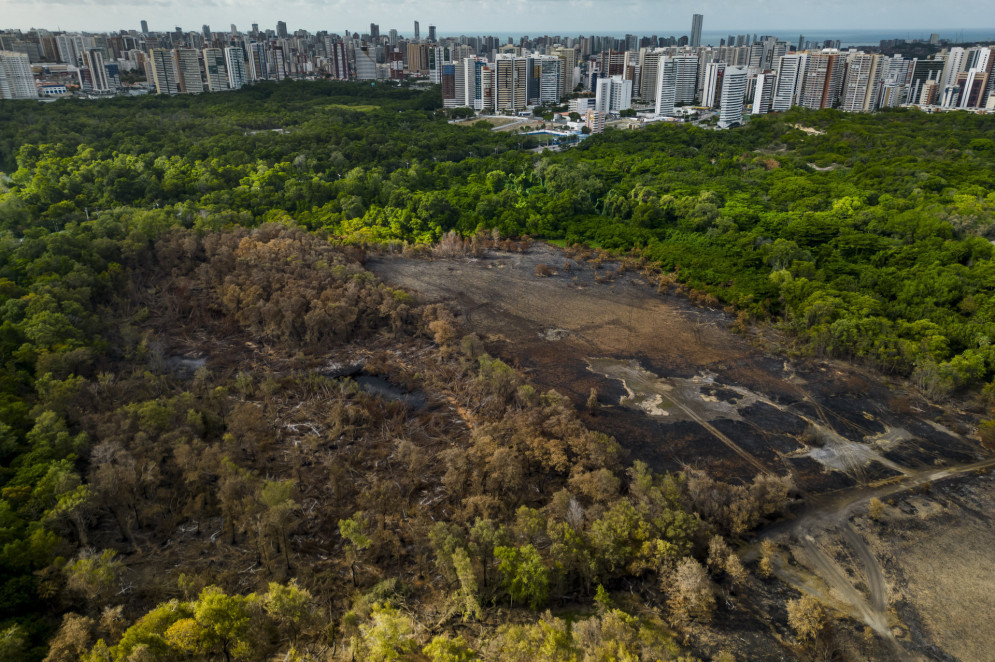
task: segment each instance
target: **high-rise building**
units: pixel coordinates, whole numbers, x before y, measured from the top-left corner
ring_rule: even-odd
[[[921,90],[916,100],[917,103],[921,105],[932,105],[937,102],[940,88],[938,81],[934,79],[930,79],[923,82],[919,88]]]
[[[494,110],[498,112],[503,111],[511,111],[515,112],[524,110],[527,104],[526,82],[527,78],[527,58],[512,55],[498,54],[493,64],[494,70]]]
[[[441,75],[441,87],[443,103],[443,108],[452,108],[457,107],[456,82],[456,73],[457,65],[451,64],[443,64]]]
[[[555,47],[551,50],[551,54],[561,59],[563,63],[563,68],[562,87],[560,95],[564,96],[572,92],[576,86],[575,71],[577,67],[578,59],[577,49],[570,47],[566,47],[561,45]]]
[[[616,115],[621,111],[631,108],[632,88],[632,81],[617,75],[598,80],[596,94],[594,110]]]
[[[330,72],[333,78],[340,80],[348,80],[350,76],[349,60],[347,54],[346,46],[343,40],[326,37],[326,49],[330,61],[329,66]]]
[[[226,47],[224,51],[226,68],[228,76],[228,84],[231,89],[238,89],[245,85],[248,81],[248,74],[244,57],[244,53],[240,47]]]
[[[176,69],[179,75],[179,92],[184,93],[200,93],[204,91],[203,79],[200,62],[199,52],[195,49],[180,48],[174,49],[173,53]]]
[[[881,56],[877,54],[854,53],[848,58],[841,96],[840,108],[846,112],[865,112],[876,109],[880,87],[881,66],[880,68]]]
[[[777,64],[777,78],[774,91],[771,110],[777,112],[788,111],[792,106],[797,105],[803,87],[808,59],[808,54],[802,53],[794,53],[782,57]]]
[[[436,25],[429,25],[428,41],[433,42],[437,42],[436,35]]]
[[[967,60],[967,51],[961,47],[953,47],[947,55],[945,61],[942,78],[940,82],[941,88],[946,88],[955,83],[959,73],[966,70]]]
[[[758,74],[756,79],[753,99],[751,107],[751,114],[756,115],[766,114],[770,112],[772,105],[774,91],[775,87],[776,75],[773,71],[767,70]]]
[[[30,60],[27,54],[13,51],[0,50],[0,99],[28,99],[37,97],[38,93],[31,70]]]
[[[287,77],[287,60],[285,51],[283,47],[278,45],[271,48],[272,64],[270,71],[270,76],[279,82]]]
[[[288,36],[287,25],[285,21],[277,21],[277,36],[282,39],[286,39]]]
[[[820,53],[810,54],[805,76],[805,79],[799,105],[812,109],[833,108],[838,105],[843,79],[845,56],[834,50],[826,50]]]
[[[720,101],[720,107],[718,127],[727,128],[742,124],[744,100],[747,86],[748,73],[747,69],[736,67],[727,67],[724,73]]]
[[[89,71],[90,83],[92,91],[97,92],[109,92],[113,91],[107,75],[103,52],[99,49],[88,49],[82,52],[83,60],[83,67]]]
[[[985,94],[988,84],[989,72],[977,67],[973,67],[963,74],[964,81],[960,84],[961,92],[959,107],[964,108],[981,108],[985,106],[987,99]]]
[[[376,80],[377,76],[377,69],[375,56],[375,52],[366,46],[362,46],[355,50],[355,56],[356,74],[357,80]]]
[[[710,108],[717,106],[720,99],[721,91],[722,81],[727,64],[724,62],[709,62],[705,68],[705,75],[702,87],[701,105]]]
[[[436,46],[428,46],[427,49],[428,60],[429,80],[432,84],[441,84],[442,67],[445,63],[450,62],[449,49]]]
[[[202,34],[206,42],[208,42],[212,39],[210,26],[205,23],[202,27]]]
[[[656,79],[655,114],[662,116],[673,116],[676,96],[676,66],[673,58],[665,56],[660,58]]]
[[[414,40],[417,41],[420,39],[420,28],[419,23],[418,21],[414,21]]]
[[[456,64],[456,90],[455,95],[457,107],[469,107],[479,110],[493,108],[491,73],[485,61],[477,57],[466,57]]]
[[[600,64],[599,68],[602,77],[610,77],[616,75],[623,75],[625,72],[625,60],[626,53],[623,51],[616,51],[612,49],[603,50],[600,56]]]
[[[409,73],[414,74],[420,74],[424,75],[429,73],[429,49],[427,44],[409,42],[406,46],[407,50],[407,68]]]
[[[916,59],[912,61],[910,68],[907,98],[910,103],[923,103],[922,98],[925,84],[929,81],[935,81],[937,86],[942,78],[945,61],[936,59]],[[931,90],[931,94],[935,94],[935,90]]]
[[[250,42],[248,49],[248,71],[250,79],[255,81],[268,79],[269,75],[266,48],[266,44],[262,42]]]
[[[673,58],[674,60],[676,76],[676,94],[675,103],[692,104],[695,100],[697,91],[698,71],[699,60],[697,55],[692,55],[680,55]]]
[[[652,48],[641,48],[639,54],[640,80],[638,88],[634,87],[634,95],[645,101],[655,100],[656,85],[660,59],[665,56],[666,51],[662,49]]]
[[[141,20],[141,32],[144,34],[148,34],[149,32],[147,20]]]
[[[179,75],[171,51],[167,49],[152,49],[147,60],[151,69],[153,81],[158,94],[176,94],[180,91],[179,82]]]
[[[56,48],[58,52],[58,56],[60,61],[66,64],[77,65],[79,57],[76,48],[76,41],[71,35],[60,35],[56,37]]]
[[[529,104],[546,105],[557,105],[562,95],[564,62],[558,57],[550,55],[536,55],[528,58],[527,72],[528,76],[526,93]]]
[[[379,29],[379,25],[371,22],[370,27],[370,37],[373,42],[379,41],[380,33]]]
[[[386,56],[390,79],[395,80],[403,80],[405,76],[404,65],[404,56],[399,49],[394,48]]]
[[[204,48],[203,53],[204,68],[206,76],[207,90],[214,92],[229,89],[229,82],[228,69],[226,63],[225,52],[219,48]]]
[[[703,19],[703,15],[694,13],[692,21],[690,44],[691,48],[698,48],[701,44],[701,36]]]

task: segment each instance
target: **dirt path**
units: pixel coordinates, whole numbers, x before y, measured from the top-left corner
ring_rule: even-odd
[[[912,471],[907,475],[888,483],[837,494],[812,497],[796,518],[775,524],[760,533],[762,538],[794,540],[802,553],[795,556],[815,576],[822,580],[828,591],[779,559],[775,564],[775,574],[785,582],[830,604],[837,604],[847,613],[863,622],[893,645],[897,659],[909,659],[909,654],[895,638],[889,625],[896,617],[890,612],[887,586],[882,565],[862,536],[855,530],[849,520],[855,512],[863,507],[873,498],[883,499],[928,484],[995,467],[995,456],[981,461],[956,467]],[[825,550],[820,541],[831,537],[838,532],[860,564],[867,582],[867,595],[860,591]],[[839,605],[840,598],[845,604]]]

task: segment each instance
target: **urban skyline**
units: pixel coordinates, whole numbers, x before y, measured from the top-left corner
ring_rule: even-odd
[[[366,32],[310,33],[279,19],[273,28],[255,24],[218,30],[204,23],[199,31],[157,31],[143,18],[138,30],[103,33],[0,30],[0,98],[51,98],[72,94],[91,96],[115,94],[195,94],[236,89],[256,81],[325,78],[365,81],[414,81],[441,85],[442,107],[454,111],[550,114],[548,110],[574,98],[569,107],[574,122],[585,116],[588,130],[604,127],[605,117],[635,116],[637,101],[643,104],[640,122],[687,118],[687,107],[716,111],[719,129],[742,124],[744,114],[762,114],[798,106],[865,112],[902,105],[930,106],[940,110],[969,109],[985,112],[995,109],[995,48],[985,45],[962,47],[931,32],[928,39],[881,39],[877,52],[843,47],[839,39],[805,38],[782,39],[768,31],[726,34],[715,47],[703,39],[705,16],[695,13],[680,37],[636,34],[567,37],[544,35],[505,39],[496,35],[444,37],[435,25],[411,21],[413,39],[371,21]],[[913,57],[903,57],[897,49],[913,48]],[[582,103],[577,94],[593,97]]]

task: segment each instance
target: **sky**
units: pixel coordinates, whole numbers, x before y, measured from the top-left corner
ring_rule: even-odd
[[[987,23],[995,28],[995,17],[989,0],[962,0],[952,3],[939,3],[935,0],[793,0],[711,0],[707,4],[664,0],[493,0],[487,3],[464,0],[371,0],[264,0],[33,0],[0,0],[0,28],[66,30],[104,32],[138,28],[144,18],[152,31],[170,31],[178,25],[188,32],[208,23],[214,31],[226,31],[232,23],[245,32],[256,22],[261,29],[274,28],[278,20],[286,21],[290,31],[301,28],[313,32],[368,32],[371,21],[379,24],[382,34],[393,28],[410,37],[415,19],[420,21],[423,38],[430,23],[438,26],[439,34],[603,34],[623,32],[680,36],[689,33],[692,13],[704,14],[704,31],[753,32],[874,29],[906,30],[947,33],[980,27],[978,17],[990,17]]]

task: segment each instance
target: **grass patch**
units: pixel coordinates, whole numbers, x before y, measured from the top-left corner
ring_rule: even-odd
[[[359,104],[354,105],[346,104],[325,104],[321,108],[332,110],[348,110],[362,112],[368,112],[380,109],[382,107],[377,105]]]

